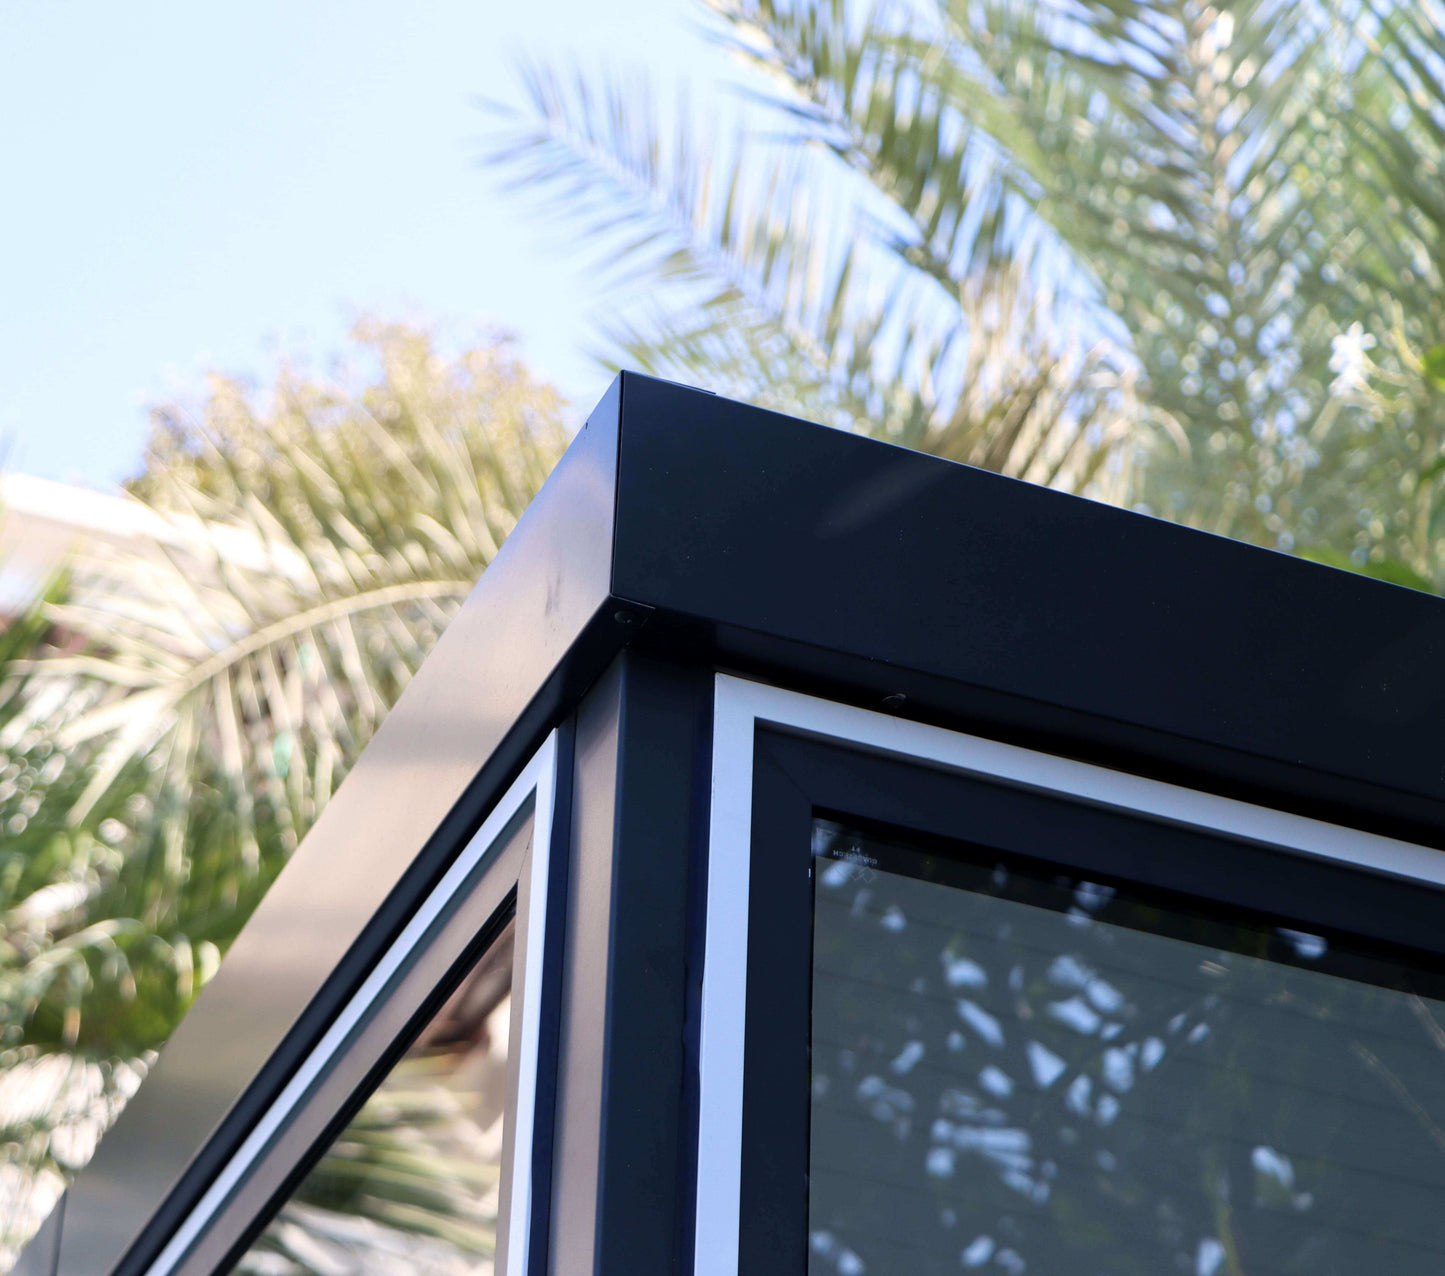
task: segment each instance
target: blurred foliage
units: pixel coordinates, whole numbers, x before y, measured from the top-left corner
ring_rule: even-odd
[[[504,986],[496,986],[496,971],[510,972],[511,944],[508,940],[491,949],[472,979],[488,988],[457,1020],[445,1025],[438,1040],[434,1020],[370,1096],[237,1264],[236,1272],[289,1276],[315,1271],[345,1271],[356,1276],[478,1276],[492,1271],[497,1239],[507,1070],[507,1022],[512,1007]],[[487,969],[501,948],[502,962]]]
[[[422,328],[362,322],[347,361],[327,376],[285,368],[264,397],[239,381],[217,377],[195,416],[175,405],[158,409],[144,472],[129,486],[150,513],[142,548],[93,546],[72,565],[65,583],[4,631],[0,756],[0,1133],[8,1177],[0,1182],[0,1265],[45,1213],[66,1174],[88,1159],[96,1141],[500,545],[565,446],[560,397],[528,374],[505,341],[492,336],[453,354]]]
[[[501,1144],[501,1126],[464,1144],[455,1136],[459,1124],[478,1136],[466,1123],[454,1095],[434,1085],[420,1084],[409,1090],[403,1084],[416,1065],[407,1060],[374,1093],[237,1266],[237,1272],[289,1276],[315,1271],[384,1272],[401,1276],[478,1272],[495,1256]]]
[[[1445,14],[1437,0],[1203,3],[1193,0],[942,0],[870,5],[849,0],[711,0],[715,31],[765,86],[734,128],[698,117],[684,97],[665,111],[645,77],[524,69],[529,110],[504,113],[488,157],[606,257],[631,299],[610,298],[602,357],[1001,470],[1145,508],[1157,515],[1273,547],[1310,549],[1351,567],[1396,563],[1399,583],[1445,584],[1440,492],[1445,466],[1445,300],[1439,268],[1445,213]],[[1090,454],[1055,470],[1009,444],[1020,417],[1046,454]]]

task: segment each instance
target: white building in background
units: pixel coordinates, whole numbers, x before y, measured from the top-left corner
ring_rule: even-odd
[[[165,550],[185,556],[189,567],[218,583],[210,568],[218,557],[237,567],[281,572],[303,580],[308,570],[297,554],[282,547],[266,547],[250,529],[213,524],[180,515],[163,516],[122,490],[107,492],[18,473],[0,474],[0,615],[11,615],[46,584],[69,560],[98,564],[118,556],[161,559]]]
[[[137,500],[120,491],[109,493],[18,473],[0,474],[0,610],[9,614],[35,594],[73,554],[93,551],[99,546],[139,552],[165,529],[165,521]]]

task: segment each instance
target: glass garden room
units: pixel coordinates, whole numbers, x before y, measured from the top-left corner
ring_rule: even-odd
[[[1445,1262],[1445,877],[1445,604],[1441,600],[627,373],[610,390],[477,589],[242,934],[149,1077],[20,1268],[70,1276],[213,1273],[944,1273],[1437,1273]]]

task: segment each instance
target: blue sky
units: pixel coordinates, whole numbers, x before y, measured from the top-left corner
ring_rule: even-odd
[[[606,387],[581,352],[596,295],[537,225],[535,206],[507,195],[474,161],[488,122],[475,98],[516,99],[515,55],[644,64],[666,81],[687,76],[695,99],[715,90],[727,60],[700,35],[704,9],[696,0],[544,0],[506,4],[493,0],[255,0],[244,6],[9,0],[0,13],[0,429],[8,468],[104,487],[135,471],[146,434],[146,403],[197,391],[208,368],[265,376],[280,350],[325,354],[336,347],[357,310],[469,325],[491,321],[520,334],[528,360],[585,409]]]

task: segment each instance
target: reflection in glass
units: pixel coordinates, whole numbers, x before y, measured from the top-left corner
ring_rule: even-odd
[[[1232,922],[1082,881],[927,853],[821,822],[816,825],[809,1271],[874,1276],[971,1271],[1048,1276],[1330,1276],[1445,1272],[1445,1003],[1419,995],[1403,965],[1298,931]]]
[[[437,1014],[235,1268],[235,1272],[271,1276],[490,1276],[494,1268],[507,1075],[512,934],[509,928]]]

